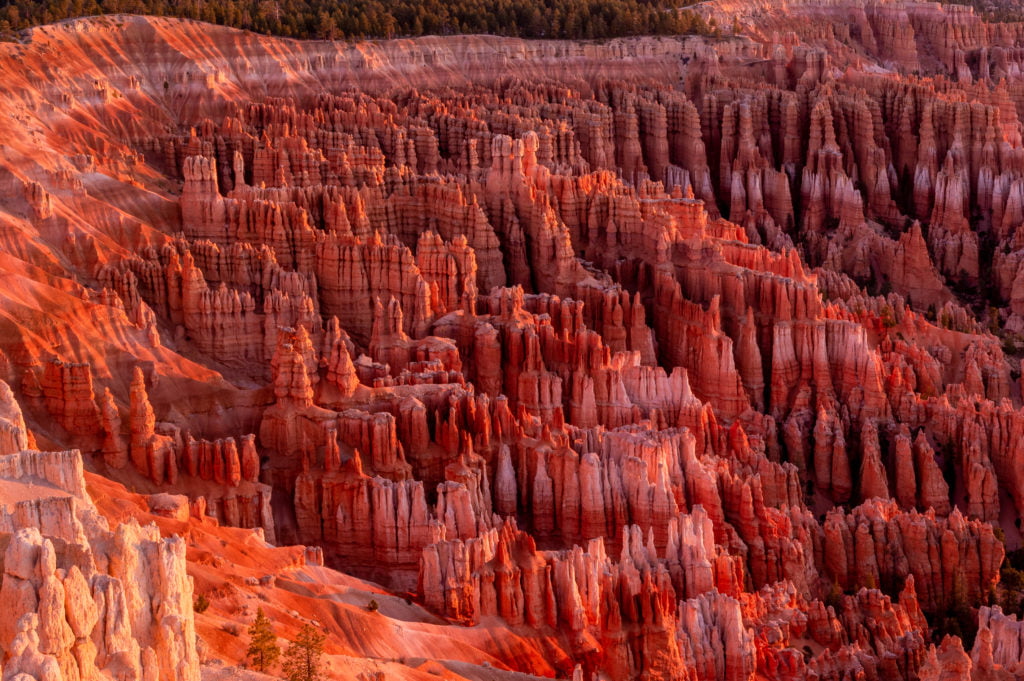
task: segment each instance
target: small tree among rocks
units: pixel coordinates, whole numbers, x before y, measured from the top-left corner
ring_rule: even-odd
[[[277,644],[277,638],[273,630],[271,622],[260,607],[254,621],[248,630],[250,641],[247,653],[247,658],[252,668],[264,673],[272,667],[280,656],[281,652]]]
[[[287,681],[321,681],[323,677],[321,666],[321,658],[323,654],[325,635],[308,623],[300,631],[285,653],[282,665],[284,677]]]

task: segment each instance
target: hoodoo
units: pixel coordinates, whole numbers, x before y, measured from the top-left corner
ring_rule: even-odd
[[[281,650],[322,632],[321,679],[657,681],[882,680],[1004,681],[1024,675],[1024,546],[1024,419],[1021,376],[1024,334],[1024,24],[1005,3],[713,0],[682,10],[624,0],[587,16],[560,1],[519,21],[523,36],[557,25],[543,40],[468,34],[367,41],[294,40],[181,19],[120,15],[72,19],[11,34],[33,15],[13,4],[0,23],[0,155],[0,672],[4,681],[259,681],[286,669],[252,662],[249,628],[263,612]],[[305,30],[228,0],[222,22],[270,21],[261,30],[301,37],[349,31],[347,9],[328,8]],[[433,31],[396,8],[390,33]],[[365,34],[399,1],[365,7]],[[444,31],[476,30],[469,13]]]

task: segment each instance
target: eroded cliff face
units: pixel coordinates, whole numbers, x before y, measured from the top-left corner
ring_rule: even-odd
[[[1019,118],[1024,27],[983,22],[966,9],[928,4],[792,3],[784,9],[714,2],[701,10],[736,17],[749,36],[711,43],[694,37],[569,44],[468,37],[351,45],[281,41],[198,24],[128,17],[71,22],[0,50],[0,105],[17,130],[1,148],[0,376],[13,386],[0,395],[0,485],[40,476],[63,493],[0,506],[0,536],[9,536],[0,601],[19,612],[0,632],[6,675],[195,679],[199,670],[183,547],[220,620],[200,618],[208,647],[229,662],[241,656],[212,623],[250,621],[245,598],[294,599],[251,574],[222,590],[203,541],[242,542],[246,560],[280,561],[289,579],[344,583],[333,567],[416,601],[387,607],[377,621],[297,599],[280,616],[324,620],[339,656],[383,659],[397,648],[357,642],[352,621],[387,639],[392,620],[417,621],[409,655],[437,657],[435,636],[453,638],[442,659],[576,679],[1008,679],[1024,661],[1019,624],[998,608],[1003,554],[1022,540],[1012,518],[1024,514],[1024,420],[1014,334],[1024,330],[1024,155]],[[144,496],[146,511],[98,518],[81,481],[83,466]],[[414,675],[413,666],[360,667],[350,660],[337,673]],[[949,624],[955,617],[979,635],[965,646]],[[30,454],[31,448],[78,448],[83,454]],[[158,517],[159,532],[126,519]]]
[[[5,539],[0,586],[0,646],[4,651],[3,679],[80,680],[103,678],[199,681],[200,671],[193,611],[193,585],[187,573],[184,541],[181,537],[163,538],[155,525],[141,526],[132,520],[112,527],[98,511],[86,489],[82,457],[78,451],[42,452],[18,448],[24,440],[6,445],[0,458],[0,533]],[[19,407],[3,383],[4,409],[12,416],[11,423],[24,439],[26,434]]]

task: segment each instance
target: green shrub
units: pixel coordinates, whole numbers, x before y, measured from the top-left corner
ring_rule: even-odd
[[[194,603],[194,611],[197,613],[203,613],[210,607],[211,603],[209,599],[203,594],[199,594]]]

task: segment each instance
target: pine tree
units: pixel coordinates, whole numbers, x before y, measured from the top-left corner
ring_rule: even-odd
[[[249,628],[250,643],[247,652],[247,657],[251,662],[253,668],[261,672],[265,672],[274,665],[281,653],[280,649],[277,644],[277,639],[270,622],[260,607],[253,623]]]
[[[282,668],[286,681],[321,681],[322,677],[320,665],[325,636],[312,626],[307,624],[300,631],[285,653]]]

